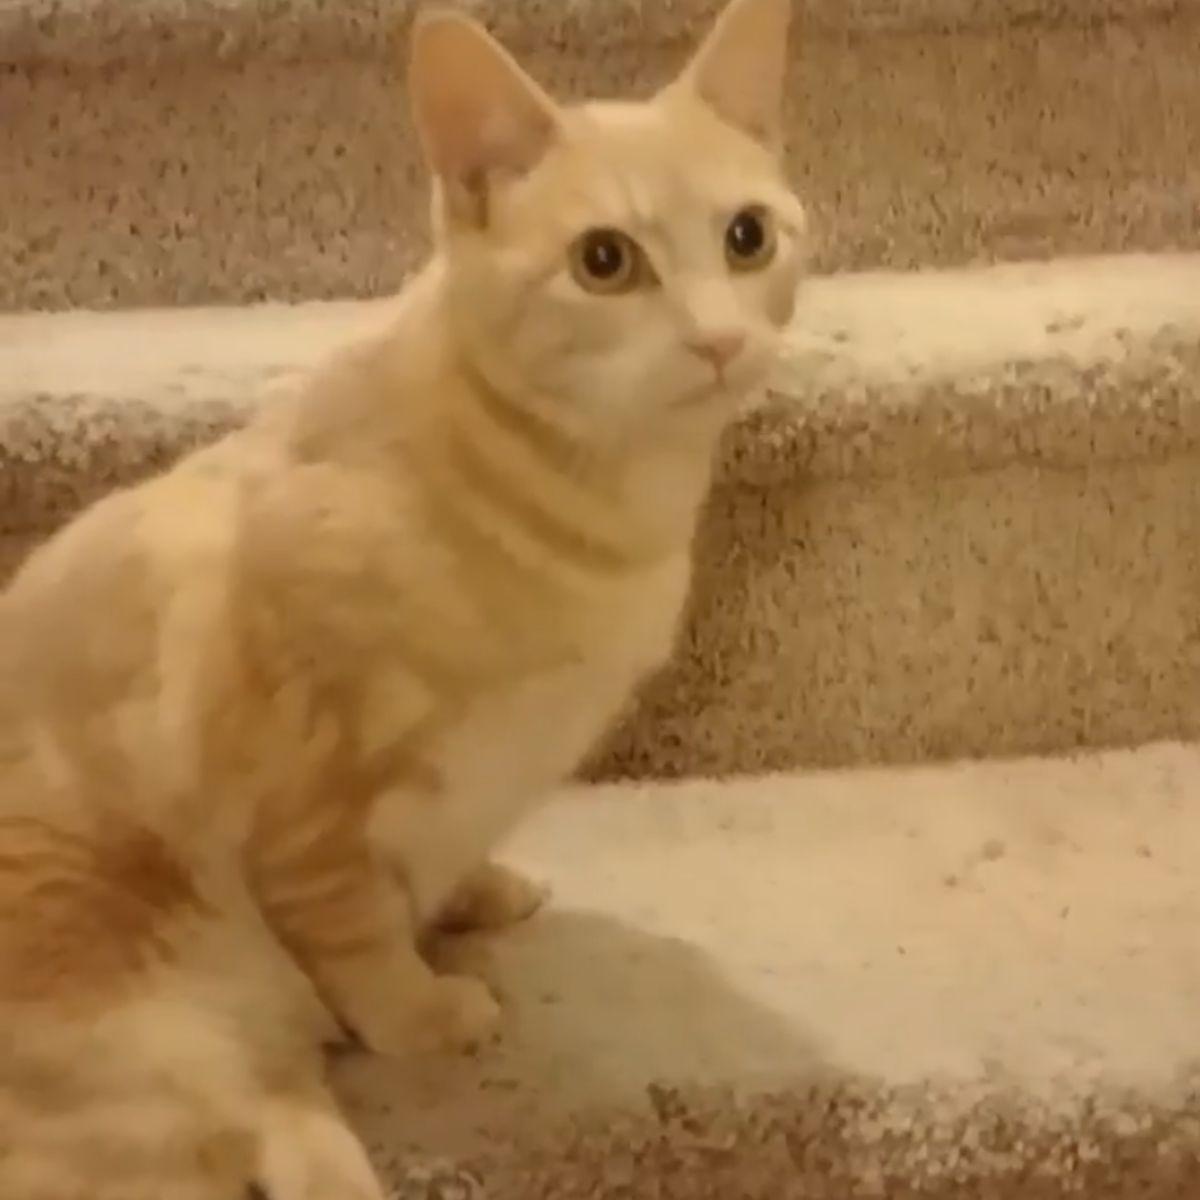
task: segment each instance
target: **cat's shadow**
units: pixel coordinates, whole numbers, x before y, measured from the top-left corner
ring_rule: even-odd
[[[339,1061],[336,1071],[339,1088],[369,1141],[458,1151],[469,1131],[498,1133],[517,1113],[568,1112],[651,1101],[656,1085],[760,1084],[819,1073],[821,1057],[807,1036],[738,985],[703,948],[594,912],[551,907],[525,925],[495,937],[465,939],[441,957],[464,962],[493,982],[505,1004],[505,1021],[501,1043],[477,1056],[389,1062],[357,1052]]]

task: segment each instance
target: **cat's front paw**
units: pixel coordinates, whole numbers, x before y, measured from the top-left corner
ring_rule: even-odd
[[[502,1012],[500,1004],[487,984],[470,976],[446,975],[437,977],[435,986],[420,1015],[420,1042],[427,1049],[456,1052],[466,1052],[478,1049],[497,1039]]]
[[[437,926],[442,930],[457,932],[500,928],[526,920],[541,908],[550,894],[547,887],[502,864],[487,862],[464,880],[437,919]]]
[[[374,1007],[370,1012],[361,1014],[353,1026],[359,1044],[376,1055],[401,1058],[428,1053],[465,1052],[475,1050],[496,1039],[501,1016],[501,1005],[487,984],[469,975],[429,975],[421,989],[419,999],[411,998],[399,1008]]]

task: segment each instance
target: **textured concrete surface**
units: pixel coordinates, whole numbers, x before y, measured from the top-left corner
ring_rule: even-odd
[[[119,0],[26,0],[0,7],[0,161],[5,163],[5,202],[0,211],[0,308],[174,304],[375,295],[390,292],[425,250],[425,185],[404,113],[400,42],[415,0],[376,0],[351,6],[292,0],[266,6],[249,0],[169,0],[135,5]],[[813,211],[821,269],[955,264],[1072,253],[1200,247],[1200,169],[1195,149],[1200,112],[1193,48],[1200,43],[1198,0],[1082,0],[1048,5],[1026,0],[809,0],[797,25],[791,103],[792,171]],[[666,78],[716,6],[716,0],[571,0],[476,0],[471,6],[520,52],[535,72],[566,96],[645,90]]]
[[[1200,255],[1067,261],[947,272],[814,279],[801,296],[795,334],[767,406],[732,432],[699,540],[696,599],[675,660],[599,762],[599,772],[674,774],[1040,751],[1200,733]],[[0,570],[87,501],[216,436],[337,343],[387,316],[389,301],[219,310],[13,316],[0,320]]]
[[[1185,1200],[1200,1193],[1200,1095],[1197,1091],[1200,885],[1194,866],[1200,851],[1200,750],[1164,745],[1077,759],[785,776],[725,784],[629,785],[567,795],[517,836],[510,857],[554,887],[552,904],[526,926],[450,954],[495,981],[508,1007],[502,1043],[476,1060],[395,1065],[353,1056],[338,1070],[344,1094],[406,1200],[475,1196],[495,1200],[660,1197],[664,1200],[1067,1200]]]

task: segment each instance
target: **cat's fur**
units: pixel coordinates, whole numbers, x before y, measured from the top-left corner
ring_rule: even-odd
[[[802,267],[803,215],[777,164],[788,0],[735,0],[682,77],[649,102],[557,108],[475,24],[447,13],[419,19],[409,79],[417,127],[436,178],[437,254],[405,292],[386,331],[340,354],[291,400],[268,408],[253,425],[142,486],[107,497],[35,554],[0,599],[0,1195],[7,1200],[239,1200],[252,1180],[276,1200],[380,1200],[379,1186],[323,1083],[322,1045],[346,1027],[376,1052],[473,1045],[491,1035],[499,1009],[483,982],[433,973],[418,953],[417,936],[432,925],[495,926],[528,915],[542,899],[536,886],[488,861],[489,850],[529,807],[572,770],[636,684],[667,655],[688,582],[689,544],[720,430],[770,363]],[[618,227],[639,241],[655,271],[621,296],[585,291],[565,268],[572,239],[592,227]],[[723,242],[729,215],[750,202],[774,213],[779,250],[756,270],[730,271]]]

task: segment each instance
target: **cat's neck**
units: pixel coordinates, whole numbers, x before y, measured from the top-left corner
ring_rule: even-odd
[[[316,457],[354,461],[372,469],[406,471],[418,464],[424,477],[446,481],[464,470],[490,476],[490,486],[502,488],[515,508],[531,502],[568,508],[628,543],[631,552],[646,558],[675,551],[690,540],[697,512],[708,487],[717,428],[677,423],[628,438],[603,440],[577,422],[553,397],[535,394],[467,350],[455,334],[441,265],[435,261],[410,282],[401,296],[394,321],[385,331],[349,351],[317,380],[303,403],[297,428]]]

